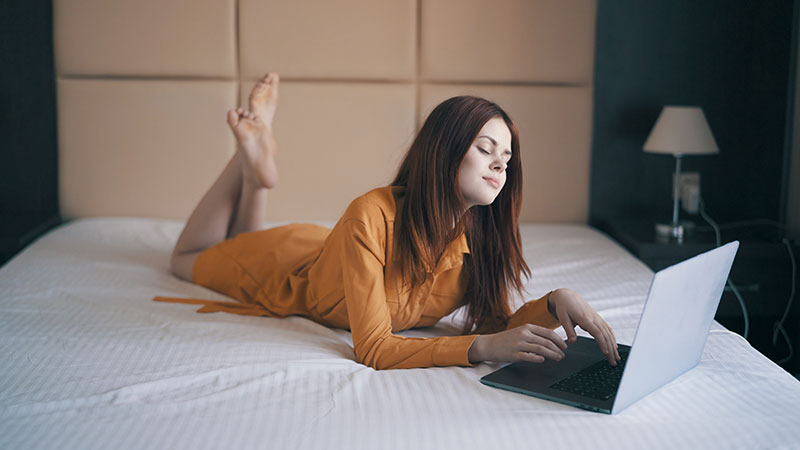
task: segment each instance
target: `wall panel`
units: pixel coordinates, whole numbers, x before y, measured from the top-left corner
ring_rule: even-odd
[[[465,92],[488,96],[509,110],[519,122],[525,150],[526,194],[522,220],[585,222],[587,213],[595,0],[565,2],[508,0],[492,2],[443,0],[400,0],[382,3],[368,0],[198,0],[145,0],[133,3],[92,0],[55,0],[55,17],[60,157],[60,204],[65,218],[114,215],[186,218],[235,150],[235,143],[224,119],[227,108],[245,106],[253,83],[270,70],[281,74],[280,100],[274,127],[279,146],[278,160],[281,182],[269,195],[271,220],[335,220],[353,198],[370,189],[388,183],[426,114],[442,99]]]

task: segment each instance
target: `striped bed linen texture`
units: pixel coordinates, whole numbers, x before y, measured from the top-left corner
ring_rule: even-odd
[[[501,365],[484,363],[472,368],[452,367],[377,371],[355,362],[349,331],[330,329],[302,317],[274,318],[195,313],[195,306],[151,302],[155,294],[229,300],[209,290],[177,279],[169,273],[169,254],[184,224],[180,221],[134,218],[94,218],[72,221],[46,234],[0,269],[0,449],[177,449],[258,448],[428,449],[611,448],[800,448],[800,382],[751,347],[744,339],[714,322],[700,365],[613,417],[481,385],[479,379]],[[524,253],[533,273],[526,296],[514,299],[515,307],[560,286],[575,289],[611,324],[620,343],[631,344],[653,272],[605,235],[585,225],[560,224],[523,224]],[[433,327],[403,331],[401,336],[420,337],[457,334],[464,312],[460,309]]]

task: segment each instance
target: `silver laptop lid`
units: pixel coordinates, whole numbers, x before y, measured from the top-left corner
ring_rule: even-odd
[[[733,261],[739,245],[737,240],[664,269],[654,275],[613,406],[611,414],[615,414],[698,364]]]

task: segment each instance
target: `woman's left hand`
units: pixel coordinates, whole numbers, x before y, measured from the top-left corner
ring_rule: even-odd
[[[567,288],[560,288],[551,293],[548,300],[548,308],[552,315],[558,318],[567,335],[569,342],[575,342],[577,338],[574,327],[579,326],[591,334],[595,339],[603,354],[607,356],[610,364],[616,367],[616,362],[620,359],[614,334],[611,328],[599,314],[576,292]]]

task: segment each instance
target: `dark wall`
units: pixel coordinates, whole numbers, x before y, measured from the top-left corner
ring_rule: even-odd
[[[590,225],[601,226],[606,219],[625,217],[670,220],[672,211],[671,178],[675,165],[675,157],[643,153],[642,147],[663,105],[697,105],[702,107],[720,148],[720,154],[684,157],[682,171],[700,171],[702,195],[709,215],[719,222],[756,218],[781,220],[785,205],[781,204],[788,99],[793,90],[789,86],[794,1],[788,0],[762,1],[742,0],[647,0],[600,0],[598,4],[594,117],[590,205]]]
[[[50,1],[32,1],[13,0],[0,2],[0,105],[0,219],[0,265],[44,230],[59,222],[58,198],[56,118],[52,28],[52,6]]]
[[[598,0],[594,111],[589,224],[609,231],[608,222],[623,219],[641,219],[639,223],[670,222],[672,210],[672,175],[676,164],[673,156],[644,153],[642,147],[664,105],[701,105],[720,149],[717,155],[686,156],[682,162],[682,170],[700,172],[701,192],[709,215],[720,224],[753,219],[785,220],[790,148],[796,74],[793,41],[800,3],[792,0]],[[733,268],[739,278],[756,282],[756,291],[742,292],[751,316],[750,343],[776,361],[788,353],[781,336],[777,344],[772,344],[772,326],[784,313],[783,299],[790,296],[791,277],[790,262],[777,238],[782,233],[775,226],[755,234],[756,227],[738,227],[735,235],[728,231],[724,238],[758,237],[775,256],[768,257],[751,251],[751,260],[739,258]],[[800,313],[795,307],[788,318],[786,328],[795,348],[800,347],[800,331],[795,327]],[[737,332],[743,332],[743,320],[736,314],[721,317],[718,311],[718,321]],[[681,217],[705,225],[704,218],[681,211]],[[798,357],[784,364],[788,370],[798,371]],[[674,245],[659,249],[661,257],[680,248]]]

